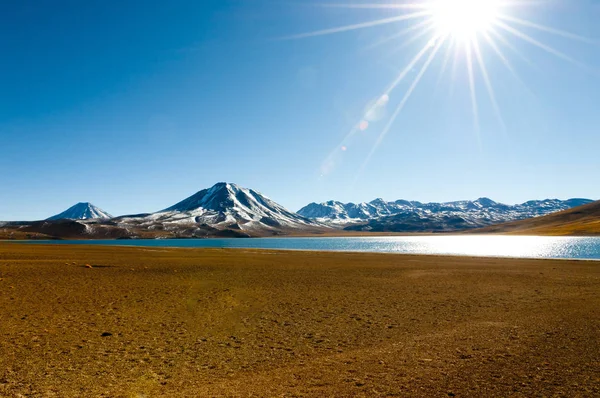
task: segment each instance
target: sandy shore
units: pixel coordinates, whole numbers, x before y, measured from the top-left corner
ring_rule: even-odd
[[[333,253],[206,249],[175,249],[81,246],[49,246],[0,243],[0,397],[183,397],[224,396],[353,397],[357,396],[462,397],[600,396],[600,262],[581,261],[524,260]]]

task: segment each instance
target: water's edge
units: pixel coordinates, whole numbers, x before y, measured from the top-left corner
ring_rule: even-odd
[[[133,247],[186,248],[216,248],[315,251],[359,253],[382,253],[449,256],[536,259],[565,259],[600,260],[600,237],[554,237],[508,236],[456,235],[454,236],[378,237],[288,237],[243,239],[227,238],[210,239],[128,240],[97,240],[57,241],[53,240],[35,241],[3,241],[14,243],[29,244],[70,245],[93,245]]]
[[[134,245],[89,244],[87,246],[125,247],[187,250],[202,249],[219,249],[236,251],[240,250],[271,251],[295,252],[300,253],[304,252],[315,253],[357,254],[377,254],[382,255],[405,256],[445,257],[468,258],[496,259],[501,260],[536,260],[541,261],[545,260],[560,261],[573,261],[596,262],[600,263],[600,258],[581,258],[559,257],[538,257],[516,256],[488,255],[447,254],[419,253],[396,252],[374,251],[343,250],[309,249],[275,248],[241,247],[221,247],[201,246],[197,247],[189,246],[156,246]],[[34,243],[38,243],[46,245],[53,245],[57,241],[46,241],[43,243],[39,241],[10,241],[10,242],[23,244]],[[80,246],[86,246],[86,243],[74,244]],[[70,243],[64,245],[72,245]],[[0,243],[5,242],[0,240]],[[55,246],[61,246],[60,244]]]

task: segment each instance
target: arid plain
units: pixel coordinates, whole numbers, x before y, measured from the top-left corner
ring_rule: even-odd
[[[456,397],[549,396],[590,397],[600,395],[600,262],[590,261],[528,260],[367,254],[206,249],[180,249],[37,245],[0,243],[0,397],[149,397],[232,396],[346,397],[365,396]]]

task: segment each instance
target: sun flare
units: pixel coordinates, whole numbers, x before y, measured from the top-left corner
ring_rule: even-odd
[[[344,137],[340,145],[335,147],[323,163],[322,175],[329,174],[340,152],[350,151],[354,137],[372,128],[376,123],[370,119],[373,114],[383,114],[388,103],[396,103],[395,109],[390,112],[373,145],[357,174],[357,178],[370,161],[428,71],[439,65],[436,91],[442,79],[447,78],[453,89],[459,67],[463,68],[463,75],[467,79],[463,85],[470,97],[473,128],[477,142],[481,145],[479,110],[483,100],[478,84],[487,92],[487,102],[496,118],[500,130],[505,131],[506,125],[495,92],[495,85],[487,66],[498,62],[520,84],[529,90],[508,55],[512,54],[534,65],[516,44],[520,43],[572,64],[582,70],[596,74],[595,70],[549,44],[540,34],[551,35],[597,46],[600,41],[526,19],[520,14],[524,10],[544,7],[546,2],[542,0],[374,0],[370,3],[361,3],[357,0],[349,3],[320,4],[326,7],[339,7],[357,10],[368,9],[384,11],[386,17],[289,36],[288,39],[299,39],[340,33],[397,24],[399,28],[396,32],[378,39],[372,48],[396,41],[400,42],[399,46],[390,50],[390,55],[420,41],[414,54],[380,96],[386,101],[373,101],[359,117],[357,122]]]
[[[467,42],[473,40],[480,33],[486,32],[492,28],[499,16],[500,0],[456,0],[452,1],[444,0],[436,0],[429,4],[429,11],[432,16],[432,21],[439,36],[448,36],[456,40]]]

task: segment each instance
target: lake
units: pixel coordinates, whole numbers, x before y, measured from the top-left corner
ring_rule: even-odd
[[[184,239],[162,240],[112,240],[60,241],[30,241],[26,243],[79,244],[131,246],[197,248],[238,248],[298,250],[373,252],[430,255],[449,255],[495,257],[587,259],[600,260],[600,237],[561,237],[459,235],[461,236],[413,236],[391,237],[339,237],[227,239]]]

